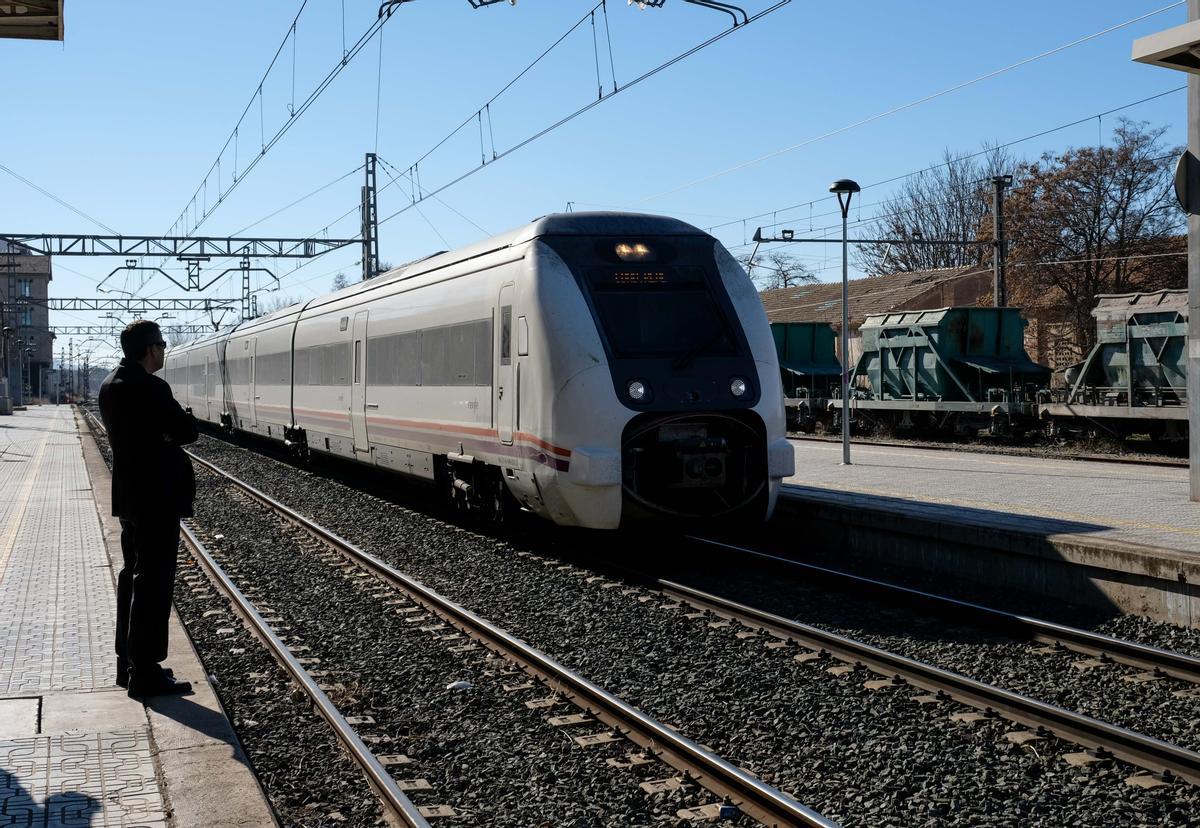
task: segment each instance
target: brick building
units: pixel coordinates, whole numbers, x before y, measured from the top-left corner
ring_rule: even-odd
[[[3,311],[0,315],[3,329],[0,333],[0,376],[7,375],[9,383],[9,397],[17,404],[43,396],[44,374],[53,367],[53,336],[50,331],[47,303],[52,275],[50,257],[27,254],[0,242],[0,301]]]

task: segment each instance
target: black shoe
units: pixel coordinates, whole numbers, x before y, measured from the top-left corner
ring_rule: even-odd
[[[118,656],[116,672],[116,684],[122,688],[127,689],[129,685],[129,668],[127,660]],[[169,677],[173,677],[173,672],[171,668],[161,668],[161,674]]]
[[[141,698],[168,695],[178,695],[190,693],[192,689],[191,683],[186,681],[176,681],[172,676],[164,674],[144,682],[136,677],[131,677],[127,693],[130,698]]]

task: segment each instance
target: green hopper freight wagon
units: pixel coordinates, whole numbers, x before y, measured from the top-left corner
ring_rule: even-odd
[[[897,428],[927,428],[969,433],[985,428],[994,434],[1020,431],[1037,422],[1036,400],[1039,389],[1046,388],[1051,370],[1032,361],[1024,350],[1024,321],[1018,308],[950,307],[938,309],[905,311],[868,316],[860,329],[861,351],[852,375],[851,417],[877,423],[886,422]],[[832,407],[841,410],[841,399],[833,401]]]
[[[1041,406],[1041,416],[1048,421],[1051,433],[1085,431],[1123,437],[1132,434],[1146,434],[1152,437],[1184,437],[1187,426],[1187,362],[1188,294],[1187,290],[1164,290],[1155,292],[1099,295],[1092,313],[1096,320],[1096,343],[1085,360],[1065,371],[1066,389],[1057,393],[1055,401]]]
[[[824,414],[840,383],[841,365],[836,354],[836,333],[829,323],[807,322],[771,323],[771,329],[779,360],[789,427],[804,431],[813,431],[816,423]]]

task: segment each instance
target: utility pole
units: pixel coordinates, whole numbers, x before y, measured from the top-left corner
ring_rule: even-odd
[[[992,208],[993,220],[993,298],[995,307],[1006,307],[1008,303],[1005,268],[1006,254],[1006,243],[1004,219],[1004,190],[1012,184],[1013,177],[1009,175],[997,175],[992,178],[993,189],[993,204]]]
[[[379,273],[377,191],[376,182],[376,165],[377,161],[375,153],[366,153],[365,170],[365,182],[362,188],[362,203],[361,207],[362,227],[361,231],[362,245],[362,277],[364,281],[374,278]]]

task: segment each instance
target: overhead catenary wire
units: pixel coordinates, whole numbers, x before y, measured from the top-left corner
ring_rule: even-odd
[[[235,175],[229,187],[221,191],[219,184],[221,158],[228,146],[228,141],[205,177],[203,186],[215,168],[218,175],[218,193],[216,201],[211,208],[204,211],[184,235],[189,235],[202,226],[236,188],[326,90],[338,76],[382,29],[392,15],[386,13],[376,18],[357,40],[346,50],[341,58],[301,103],[298,107],[293,106],[290,116],[268,141],[262,149],[245,168]],[[238,127],[236,125],[230,139],[236,142]],[[194,205],[200,187],[189,202],[189,206]],[[293,27],[289,36],[295,36]],[[182,215],[186,217],[187,207]]]
[[[221,158],[232,141],[236,140],[238,129],[254,102],[255,97],[260,94],[263,86],[268,79],[271,71],[289,41],[293,41],[293,57],[292,74],[293,82],[292,93],[293,103],[289,110],[294,118],[295,38],[297,24],[307,5],[308,0],[302,0],[300,6],[262,76],[255,87],[255,92],[250,98],[214,161],[207,171],[173,226],[179,226],[184,223],[187,211],[194,203],[202,191],[206,191],[209,176],[219,168]],[[266,149],[264,141],[263,153]]]
[[[1099,117],[1110,115],[1186,90],[1185,84],[1115,107],[1065,123],[1019,138],[995,145],[973,153],[954,157],[951,161],[941,162],[921,169],[873,182],[862,186],[863,191],[938,170],[952,163],[970,160],[1083,124]],[[792,210],[834,200],[834,196],[825,196],[815,199],[732,219],[706,227],[708,232]],[[832,210],[814,215],[810,214],[809,218],[840,215],[840,211]],[[779,221],[763,227],[779,227]]]
[[[640,84],[682,61],[722,40],[729,35],[736,32],[789,4],[792,0],[780,0],[751,17],[738,28],[726,29],[647,71],[610,93],[603,95],[498,153],[494,155],[493,162],[514,153],[581,116],[600,104]],[[489,164],[481,164],[426,192],[426,198],[436,195],[472,176]],[[441,140],[408,169],[414,170],[434,151],[462,129],[462,125]],[[413,207],[421,199],[417,199],[379,221],[380,225],[397,217]],[[515,83],[515,78],[488,102],[494,102],[496,98]],[[569,30],[573,31],[588,20],[586,15]],[[532,68],[532,64],[519,74],[518,78]],[[462,124],[468,124],[473,119],[473,115]],[[561,43],[566,34],[555,43]]]
[[[88,221],[106,230],[113,235],[119,235],[116,230],[46,189],[8,167],[0,163],[1,170],[64,207]]]
[[[658,199],[811,145],[916,107],[1070,49],[1170,10],[1186,5],[1186,0],[1180,0],[1167,5],[1037,54],[956,84],[806,139],[802,141],[765,154],[652,195],[644,197],[635,203],[640,204]]]

